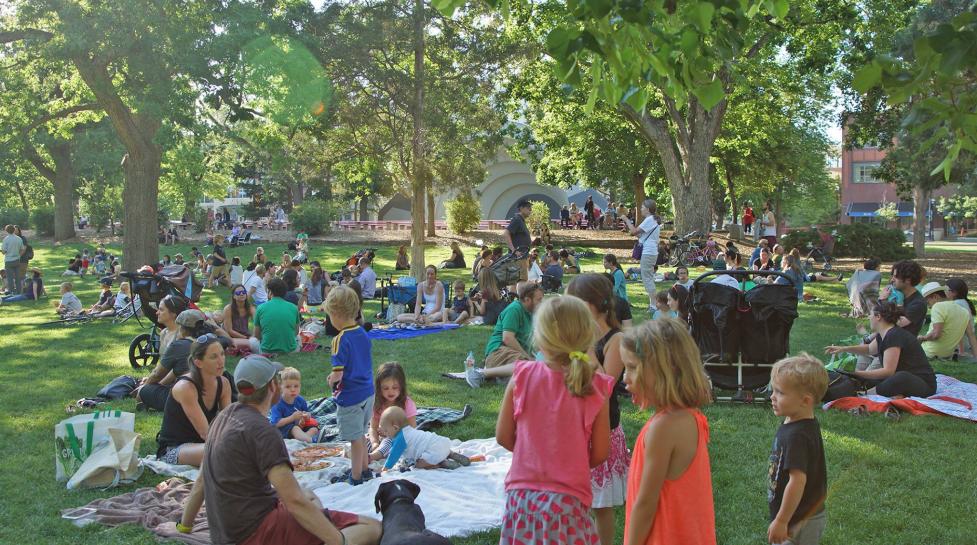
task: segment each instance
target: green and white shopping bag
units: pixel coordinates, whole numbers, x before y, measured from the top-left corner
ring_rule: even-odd
[[[63,482],[68,481],[90,454],[97,443],[109,439],[109,429],[117,429],[133,432],[135,417],[134,413],[110,410],[78,415],[62,421],[55,426],[55,444],[56,476],[58,481]]]

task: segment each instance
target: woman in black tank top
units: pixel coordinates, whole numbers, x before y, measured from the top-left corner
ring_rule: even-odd
[[[630,455],[624,433],[620,423],[620,408],[617,398],[617,391],[623,391],[622,381],[624,368],[620,355],[620,325],[615,308],[616,300],[613,294],[613,282],[605,276],[600,274],[583,274],[574,278],[567,287],[567,294],[577,297],[587,303],[595,320],[600,337],[593,347],[601,371],[617,380],[609,402],[610,424],[611,431],[609,456],[605,462],[591,470],[591,482],[593,494],[592,506],[598,534],[602,543],[612,543],[615,533],[615,507],[624,505]]]
[[[157,458],[170,463],[199,466],[202,459],[209,426],[219,411],[231,403],[231,390],[229,382],[224,376],[224,347],[212,333],[200,337],[192,344],[189,357],[190,372],[178,378],[165,405],[161,430],[157,436]]]

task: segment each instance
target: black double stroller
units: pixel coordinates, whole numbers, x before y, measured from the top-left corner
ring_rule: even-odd
[[[773,271],[726,270],[708,272],[695,279],[691,291],[691,332],[699,348],[717,400],[750,402],[768,397],[771,370],[775,362],[788,355],[791,326],[798,315],[797,310],[798,299],[795,285],[787,275]],[[759,277],[767,278],[773,276],[787,278],[788,284],[769,284],[762,282],[745,291],[741,289]],[[710,281],[721,275],[729,275],[739,284],[739,288]]]
[[[159,325],[157,319],[157,308],[161,300],[169,294],[188,301],[188,308],[196,308],[194,304],[199,300],[203,286],[194,276],[191,270],[183,265],[171,265],[162,268],[158,273],[145,268],[137,272],[123,272],[119,275],[128,279],[134,296],[130,302],[132,312],[141,324],[135,305],[135,298],[140,301],[142,315],[149,319],[152,324],[150,331],[136,336],[130,343],[129,352],[129,362],[136,369],[154,366],[160,357],[159,346]]]

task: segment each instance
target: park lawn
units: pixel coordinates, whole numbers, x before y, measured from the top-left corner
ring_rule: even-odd
[[[54,479],[53,428],[65,415],[64,406],[92,394],[114,377],[133,373],[126,356],[129,341],[144,330],[134,320],[118,326],[106,321],[70,327],[37,325],[53,318],[52,301],[56,301],[58,275],[79,246],[59,247],[38,243],[34,265],[44,269],[49,291],[46,301],[0,305],[0,489],[4,491],[0,504],[0,543],[78,544],[87,543],[154,544],[154,536],[138,527],[78,529],[59,518],[59,510],[160,482],[163,478],[147,470],[136,485],[109,491],[68,491]],[[977,473],[973,469],[974,426],[970,422],[942,417],[905,417],[896,423],[875,415],[858,418],[836,411],[818,413],[826,445],[829,481],[829,524],[823,543],[973,543],[972,526],[977,514]],[[767,406],[718,404],[705,408],[711,427],[710,447],[719,544],[765,544],[767,523],[766,490],[769,448],[778,421]],[[502,386],[471,390],[465,383],[440,379],[443,370],[461,370],[468,350],[481,355],[490,330],[481,326],[413,339],[374,342],[374,363],[397,360],[407,368],[409,392],[418,405],[474,406],[472,416],[439,432],[458,439],[492,437]],[[838,317],[848,307],[842,284],[817,284],[806,287],[822,301],[802,305],[790,339],[792,350],[819,353],[822,346],[851,334],[851,321]],[[320,352],[289,355],[280,360],[303,371],[303,394],[308,400],[325,394],[328,354]],[[136,430],[143,435],[142,454],[153,454],[161,417],[158,413],[137,413]],[[312,255],[330,270],[338,269],[355,247],[329,247],[313,244]],[[631,444],[649,414],[622,402],[625,432]],[[977,381],[977,364],[939,362],[936,370],[969,381]],[[74,281],[78,295],[87,306],[97,297],[97,281],[89,277]],[[228,298],[228,289],[206,290],[200,306],[211,311]],[[380,247],[376,266],[379,275],[392,271],[395,247]],[[648,306],[639,283],[628,285],[638,319]],[[498,531],[455,540],[459,544],[497,543]],[[436,263],[449,255],[447,247],[427,249],[428,261]],[[246,263],[254,252],[254,245],[228,249],[229,256],[240,255]],[[162,253],[189,255],[189,245],[162,248]],[[265,248],[271,258],[280,258],[284,245],[266,244]],[[588,272],[600,269],[600,257],[581,261]],[[113,402],[112,408],[134,411],[134,401]],[[450,278],[467,278],[465,271],[447,271]],[[368,303],[367,315],[377,311],[377,303]],[[619,511],[619,543],[624,514]]]

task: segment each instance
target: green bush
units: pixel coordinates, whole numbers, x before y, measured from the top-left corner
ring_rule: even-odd
[[[0,229],[6,225],[18,225],[25,229],[28,225],[29,216],[26,211],[21,208],[12,207],[10,208],[0,208]]]
[[[531,212],[527,222],[530,229],[534,233],[539,231],[543,225],[548,225],[551,220],[550,210],[546,203],[541,201],[531,201]]]
[[[191,219],[194,223],[194,229],[196,233],[204,233],[209,227],[210,221],[207,209],[202,207],[196,207],[192,218]]]
[[[43,236],[54,236],[55,228],[55,212],[53,206],[40,206],[34,208],[31,214],[31,225],[37,232]]]
[[[310,235],[318,235],[326,233],[331,230],[332,222],[335,218],[334,211],[329,203],[317,199],[305,200],[302,204],[296,206],[289,215],[294,229],[299,232],[304,232]]]
[[[857,223],[848,225],[840,225],[836,226],[837,233],[835,239],[834,255],[841,257],[877,257],[883,261],[894,261],[904,259],[911,259],[913,255],[912,249],[907,246],[904,233],[898,229],[891,229],[875,224]]]
[[[794,248],[798,248],[802,254],[806,254],[809,245],[820,246],[821,242],[820,235],[818,231],[814,229],[806,229],[802,230],[794,230],[789,232],[781,237],[780,243],[788,254]]]
[[[447,226],[450,231],[456,234],[463,234],[471,231],[478,226],[481,219],[481,212],[479,203],[468,193],[461,193],[458,197],[445,203],[446,221]]]
[[[239,207],[239,214],[247,219],[256,220],[262,217],[266,217],[270,216],[270,209],[266,206],[255,206],[252,202],[244,204]]]

